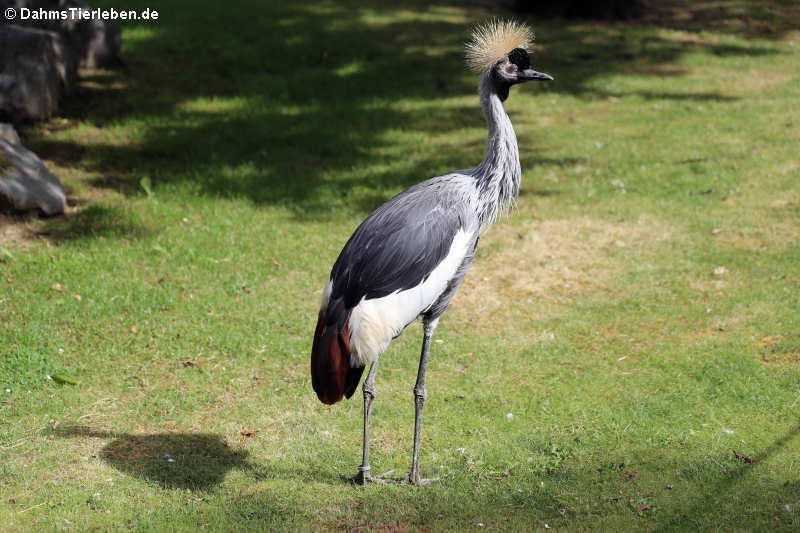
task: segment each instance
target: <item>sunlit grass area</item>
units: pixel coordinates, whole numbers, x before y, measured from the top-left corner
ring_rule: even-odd
[[[125,69],[84,73],[82,86],[58,119],[21,129],[23,141],[43,157],[70,190],[71,212],[58,219],[2,219],[0,250],[0,528],[4,531],[314,531],[579,531],[795,531],[800,523],[800,188],[799,33],[784,18],[798,13],[781,1],[756,10],[738,2],[720,2],[705,20],[698,11],[659,21],[608,24],[537,20],[534,68],[554,75],[554,84],[514,88],[506,105],[517,132],[525,177],[517,208],[483,237],[473,268],[437,331],[430,366],[421,459],[423,475],[443,477],[430,487],[348,485],[338,475],[353,475],[361,457],[361,395],[331,407],[320,405],[310,386],[308,362],[320,293],[339,250],[364,216],[392,195],[423,179],[480,162],[486,135],[473,76],[464,69],[461,49],[473,23],[498,12],[443,5],[318,2],[233,4],[187,3],[159,6],[159,23],[123,25]],[[382,358],[373,417],[372,471],[404,473],[410,467],[414,383],[422,330],[413,324]],[[134,0],[125,8],[154,7]]]

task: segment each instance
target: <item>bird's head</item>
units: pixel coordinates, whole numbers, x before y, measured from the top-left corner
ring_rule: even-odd
[[[501,21],[493,20],[475,28],[471,40],[466,45],[467,63],[472,70],[482,74],[486,72],[503,100],[508,96],[508,90],[512,85],[529,81],[553,81],[551,76],[531,69],[531,59],[527,50],[530,46],[533,39],[533,34],[529,27],[515,21]]]
[[[530,68],[531,64],[530,56],[526,50],[522,48],[515,48],[495,64],[491,71],[494,79],[499,82],[509,85],[531,81],[551,81],[554,79],[550,75],[536,71]]]

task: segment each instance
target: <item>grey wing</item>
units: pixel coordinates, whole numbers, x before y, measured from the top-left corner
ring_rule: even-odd
[[[349,309],[358,304],[362,298],[370,299],[383,297],[394,292],[408,289],[421,284],[443,259],[447,256],[456,233],[461,229],[475,233],[477,242],[477,222],[473,213],[468,209],[460,208],[453,203],[444,201],[433,192],[418,186],[404,192],[388,201],[372,213],[359,227],[346,244],[332,270],[331,279],[333,283],[331,301],[343,299],[344,308]]]

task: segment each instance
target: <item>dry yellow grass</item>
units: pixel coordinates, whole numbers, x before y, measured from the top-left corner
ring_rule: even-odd
[[[500,224],[490,230],[481,242],[481,247],[490,251],[487,256],[477,258],[458,295],[453,302],[453,310],[464,315],[467,321],[479,328],[493,328],[492,324],[503,324],[514,302],[532,299],[539,303],[536,307],[537,312],[546,314],[550,306],[541,304],[563,304],[580,294],[598,288],[610,277],[620,272],[625,265],[618,252],[623,250],[636,252],[644,257],[661,242],[671,238],[673,230],[655,222],[643,222],[637,225],[621,224],[594,219],[584,218],[575,220],[552,220],[520,225]],[[547,332],[542,332],[543,341],[551,337]]]

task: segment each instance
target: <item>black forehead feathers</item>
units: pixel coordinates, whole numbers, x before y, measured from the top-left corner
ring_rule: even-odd
[[[524,49],[520,48],[516,48],[508,54],[509,61],[517,66],[520,70],[524,70],[530,68],[531,63],[530,58],[528,54]]]

